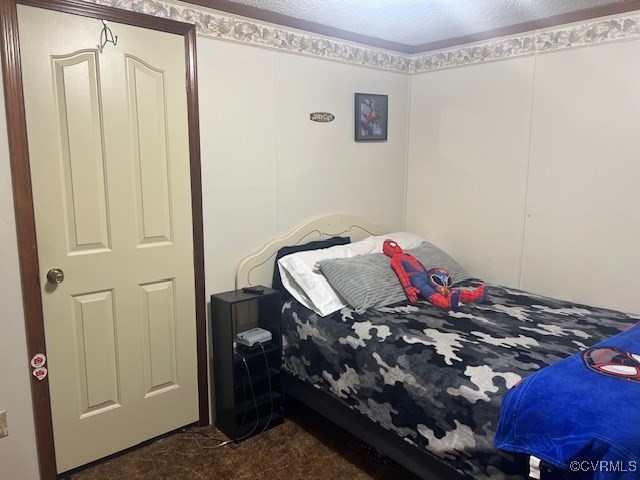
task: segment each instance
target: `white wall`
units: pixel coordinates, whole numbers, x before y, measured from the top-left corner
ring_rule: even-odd
[[[411,100],[407,210],[407,229],[418,232],[446,250],[471,272],[490,282],[512,285],[517,282],[519,271],[528,151],[534,59],[530,57],[412,76],[411,81]]]
[[[541,55],[537,61],[531,137],[532,145],[530,163],[528,206],[521,285],[524,289],[567,298],[580,302],[640,313],[640,296],[634,294],[640,286],[640,197],[640,96],[637,89],[640,84],[640,40]]]
[[[35,479],[39,478],[36,454],[36,447],[30,385],[31,377],[31,370],[27,353],[17,248],[17,242],[6,124],[6,117],[3,113],[0,117],[0,262],[2,269],[0,282],[0,410],[6,410],[9,430],[9,436],[0,439],[0,477],[8,479]],[[0,112],[4,112],[4,92],[0,100]]]
[[[206,280],[207,295],[234,288],[234,275],[240,260],[259,249],[270,240],[288,233],[305,221],[328,213],[351,213],[395,229],[403,228],[407,150],[408,92],[409,76],[207,39],[198,39],[198,61],[203,173]],[[385,142],[354,143],[354,92],[389,94],[389,140]],[[317,111],[333,113],[336,118],[332,123],[310,122],[309,114]]]
[[[635,250],[640,241],[640,189],[636,188],[640,172],[640,145],[637,140],[640,129],[640,98],[636,92],[640,79],[640,61],[637,54],[640,42],[636,40],[551,53],[419,75],[411,78],[411,102],[407,228],[423,233],[461,260],[475,274],[490,281],[578,302],[640,313],[640,297],[629,293],[640,287],[640,257]]]

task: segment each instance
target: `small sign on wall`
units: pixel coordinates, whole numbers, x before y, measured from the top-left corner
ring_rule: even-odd
[[[315,112],[310,114],[310,120],[317,122],[326,123],[333,121],[335,117],[333,114],[325,112]]]

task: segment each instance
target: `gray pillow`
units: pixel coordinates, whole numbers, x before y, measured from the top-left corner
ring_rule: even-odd
[[[331,285],[346,301],[356,312],[361,313],[370,308],[380,307],[405,300],[406,296],[396,274],[390,264],[390,258],[382,253],[376,253],[346,258],[340,258],[323,260],[319,262],[320,269]],[[467,279],[472,278],[467,271],[445,252],[429,242],[423,242],[419,247],[405,251],[415,257],[428,269],[436,267],[441,267],[447,269],[454,284]]]

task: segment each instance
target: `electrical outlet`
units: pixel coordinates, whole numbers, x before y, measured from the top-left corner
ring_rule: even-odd
[[[9,433],[8,430],[7,418],[6,411],[0,411],[0,438],[3,437],[8,436]]]

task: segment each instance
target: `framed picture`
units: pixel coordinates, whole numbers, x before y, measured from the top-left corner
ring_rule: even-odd
[[[387,141],[388,114],[388,95],[360,93],[355,93],[355,141]]]

